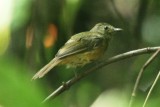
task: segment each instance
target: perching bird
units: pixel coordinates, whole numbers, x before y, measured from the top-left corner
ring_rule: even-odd
[[[54,67],[58,65],[62,65],[64,64],[68,66],[69,67],[80,67],[92,62],[100,58],[105,52],[107,50],[108,44],[114,32],[122,30],[123,29],[117,28],[116,28],[106,23],[98,23],[89,31],[79,33],[74,35],[65,43],[63,47],[59,49],[59,50],[55,56],[55,58],[53,59],[39,71],[34,75],[32,79],[35,79],[43,77],[46,73],[47,73]]]

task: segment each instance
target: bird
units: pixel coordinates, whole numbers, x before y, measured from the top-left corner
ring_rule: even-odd
[[[82,67],[85,65],[95,61],[102,57],[105,52],[106,51],[109,44],[110,39],[111,39],[114,32],[120,31],[123,29],[114,27],[112,25],[102,22],[104,23],[99,23],[94,26],[91,30],[79,33],[72,36],[71,37],[58,51],[54,58],[47,64],[34,75],[32,79],[34,80],[38,78],[41,78],[46,74],[53,68],[56,66],[61,65],[66,65],[68,69],[69,68],[71,67],[75,68],[78,67]]]

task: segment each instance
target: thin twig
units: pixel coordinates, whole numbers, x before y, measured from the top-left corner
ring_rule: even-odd
[[[160,49],[158,49],[146,62],[142,67],[138,75],[133,89],[131,97],[129,104],[129,107],[132,107],[134,99],[136,95],[136,91],[140,81],[142,74],[146,68],[156,57],[159,53],[160,51]]]
[[[154,87],[158,80],[160,76],[160,70],[157,76],[150,89],[144,102],[142,107],[146,107],[145,106],[151,93]]]
[[[121,54],[115,56],[108,59],[109,60],[104,60],[95,66],[91,68],[90,68],[82,73],[78,75],[76,76],[78,77],[73,77],[73,78],[64,83],[51,94],[42,102],[45,102],[51,98],[51,97],[54,98],[65,91],[70,87],[80,80],[96,70],[101,68],[112,63],[128,58],[139,55],[143,54],[147,54],[153,52],[154,52],[159,49],[160,49],[160,47],[147,47],[149,48],[144,48],[131,51]]]

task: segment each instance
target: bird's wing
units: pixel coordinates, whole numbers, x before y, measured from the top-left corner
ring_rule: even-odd
[[[103,39],[98,33],[88,33],[86,32],[82,34],[78,34],[74,36],[69,40],[66,43],[58,52],[56,55],[56,57],[60,58],[59,59],[72,55],[80,53],[89,51],[93,49],[97,46],[98,46],[98,44],[102,43]]]

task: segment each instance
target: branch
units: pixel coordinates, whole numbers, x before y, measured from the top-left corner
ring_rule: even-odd
[[[148,66],[156,57],[159,53],[160,51],[160,49],[158,49],[146,62],[142,67],[139,73],[138,74],[135,84],[133,90],[129,104],[129,107],[132,107],[134,99],[136,95],[137,88],[139,84],[142,74],[144,71]]]
[[[160,71],[159,71],[157,76],[156,77],[156,78],[152,85],[150,89],[144,102],[142,107],[146,107],[145,106],[151,93],[158,80],[160,76]]]
[[[51,98],[51,97],[54,98],[59,95],[65,91],[70,87],[80,80],[96,70],[101,68],[112,63],[122,60],[135,56],[143,54],[147,54],[153,52],[154,52],[159,49],[160,49],[160,47],[147,47],[149,48],[144,48],[131,51],[117,55],[108,59],[109,60],[104,60],[98,64],[91,68],[90,68],[82,73],[71,79],[64,83],[46,98],[43,102],[45,102]]]

